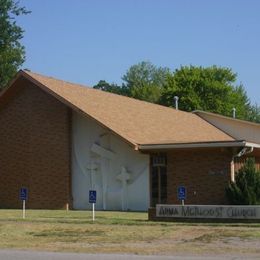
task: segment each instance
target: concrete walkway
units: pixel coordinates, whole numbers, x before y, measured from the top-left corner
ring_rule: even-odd
[[[65,253],[43,252],[32,251],[12,250],[0,250],[0,260],[129,260],[153,260],[157,259],[162,260],[201,260],[199,259],[206,260],[214,260],[221,259],[225,258],[225,260],[231,260],[254,259],[259,259],[259,256],[251,256],[247,255],[243,256],[226,255],[216,256],[183,256],[185,255],[179,256],[151,256],[129,255],[107,254],[93,254],[71,253]]]

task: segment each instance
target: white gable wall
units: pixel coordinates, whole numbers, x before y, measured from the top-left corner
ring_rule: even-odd
[[[97,201],[96,208],[107,210],[121,210],[146,211],[149,206],[149,156],[139,153],[118,137],[112,134],[106,129],[103,128],[94,121],[73,111],[72,122],[72,187],[73,205],[74,209],[91,209],[92,205],[88,201],[88,193],[91,188],[97,190]]]

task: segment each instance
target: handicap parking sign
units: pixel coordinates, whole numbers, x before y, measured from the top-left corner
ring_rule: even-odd
[[[186,198],[186,188],[183,186],[179,186],[178,189],[177,194],[178,192],[178,199],[181,200],[185,200]]]
[[[20,189],[20,200],[27,200],[28,198],[28,189],[23,187]]]
[[[97,193],[96,195],[96,190],[90,190],[89,193],[89,203],[96,203],[96,197]]]

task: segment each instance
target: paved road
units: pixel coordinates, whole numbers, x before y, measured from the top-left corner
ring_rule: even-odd
[[[0,260],[153,260],[157,259],[162,260],[214,260],[221,259],[225,258],[225,260],[231,260],[254,259],[259,259],[259,257],[243,256],[221,256],[217,257],[211,256],[156,256],[147,256],[129,255],[107,254],[87,254],[65,253],[39,252],[30,251],[10,250],[0,250]]]

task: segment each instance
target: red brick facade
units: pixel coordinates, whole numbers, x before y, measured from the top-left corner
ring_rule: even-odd
[[[182,149],[170,152],[167,155],[168,163],[167,167],[168,187],[168,204],[179,204],[180,202],[177,198],[177,187],[181,185],[185,186],[187,191],[187,198],[185,202],[188,204],[226,204],[225,193],[225,188],[230,180],[231,170],[231,166],[232,152],[228,149],[207,149],[181,150]]]
[[[70,201],[70,122],[70,109],[49,94],[43,91],[25,79],[20,79],[14,83],[18,86],[19,91],[12,96],[9,102],[0,107],[0,208],[16,208],[21,207],[21,203],[19,199],[19,190],[22,186],[29,188],[29,199],[27,203],[27,208],[40,208],[51,209],[64,208]]]
[[[180,149],[167,152],[167,204],[182,204],[177,198],[177,192],[178,186],[186,186],[187,198],[184,204],[210,205],[220,205],[227,204],[228,202],[225,196],[225,189],[231,180],[231,163],[234,152],[233,148],[216,148],[206,149],[200,148],[202,149]],[[260,170],[260,150],[258,149],[244,157],[240,158],[235,158],[235,172],[244,164],[246,157],[254,157],[256,162],[256,168]],[[150,220],[161,220],[155,216],[155,208],[150,208],[148,212],[148,216]],[[240,149],[236,149],[237,153]]]

